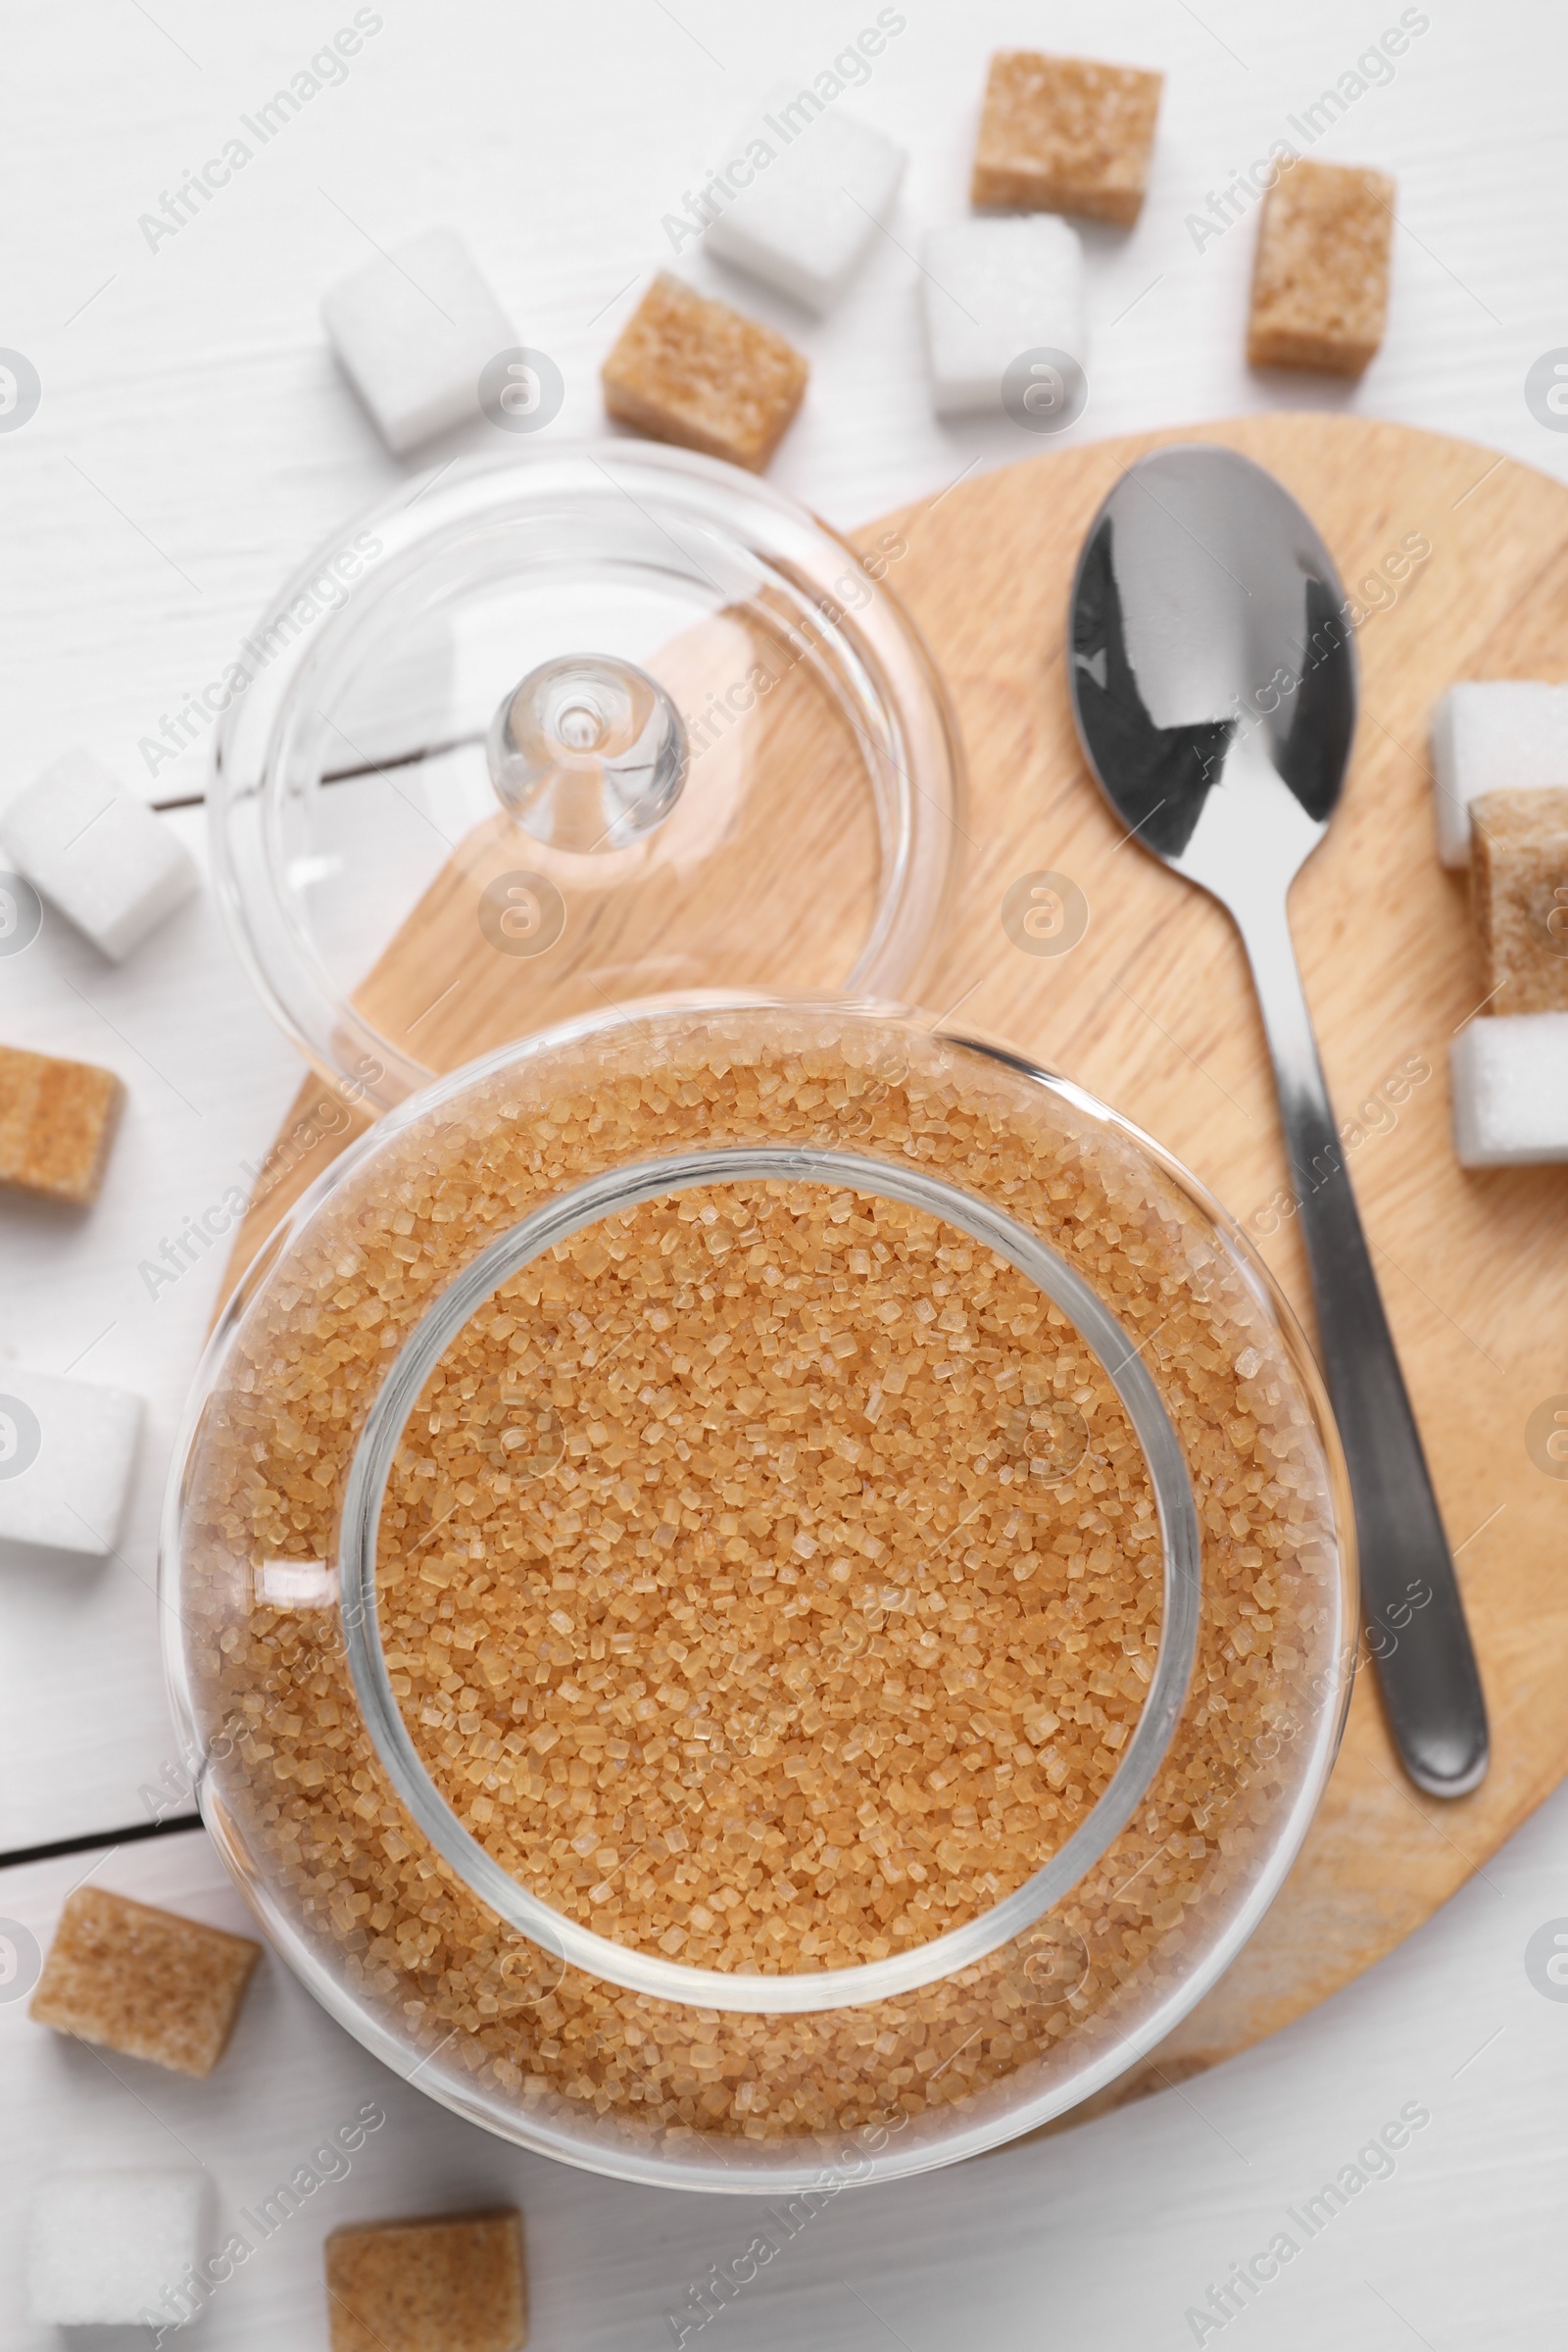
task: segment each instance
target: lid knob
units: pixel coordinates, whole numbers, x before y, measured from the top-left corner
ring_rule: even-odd
[[[547,845],[578,853],[625,848],[658,826],[671,810],[687,777],[688,750],[683,721],[664,688],[632,663],[600,655],[569,655],[545,662],[529,672],[503,701],[488,731],[487,756],[495,791],[516,823]]]

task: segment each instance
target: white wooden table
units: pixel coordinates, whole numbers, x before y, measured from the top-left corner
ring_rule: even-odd
[[[554,356],[567,384],[558,434],[601,430],[596,367],[651,270],[672,259],[661,221],[726,153],[730,129],[778,72],[813,76],[877,11],[855,0],[799,0],[786,18],[756,0],[603,0],[583,10],[386,0],[359,55],[176,234],[150,242],[138,222],[326,43],[354,10],[77,0],[71,11],[7,10],[0,147],[7,201],[0,344],[29,358],[44,387],[38,414],[0,441],[1,803],[64,747],[83,742],[155,800],[202,791],[205,743],[149,772],[137,746],[223,668],[273,587],[320,538],[402,476],[336,372],[317,322],[321,289],[374,251],[443,220],[466,234],[525,340]],[[714,2328],[729,2345],[1191,2343],[1184,2312],[1409,2100],[1434,2118],[1401,2158],[1235,2322],[1257,2346],[1538,2346],[1559,2339],[1566,2301],[1554,2249],[1568,2176],[1568,2013],[1526,1980],[1526,1940],[1568,1903],[1568,1797],[1554,1800],[1450,1910],[1348,1995],[1224,2073],[1084,2131],[897,2189],[843,2198]],[[123,1543],[103,1566],[0,1557],[0,1853],[104,1835],[179,1800],[158,1654],[154,1530],[172,1436],[214,1300],[218,1256],[150,1297],[139,1266],[259,1159],[300,1073],[246,986],[205,896],[118,970],[58,925],[0,968],[0,1040],[107,1062],[126,1080],[130,1105],[100,1206],[83,1220],[8,1199],[0,1208],[0,1355],[136,1388],[148,1400],[148,1433]],[[814,324],[686,246],[680,267],[789,331],[812,359],[812,393],[772,476],[841,525],[1027,451],[1010,425],[934,423],[925,401],[914,255],[923,227],[959,212],[986,53],[1021,41],[1163,67],[1169,74],[1151,199],[1133,235],[1091,231],[1091,399],[1080,436],[1225,415],[1282,397],[1241,366],[1251,220],[1199,241],[1188,220],[1360,60],[1401,9],[1332,0],[1286,15],[1267,0],[1065,0],[1054,9],[905,0],[906,23],[849,104],[911,150],[897,218],[839,313]],[[58,2340],[20,2316],[21,2190],[40,2165],[165,2157],[176,2132],[238,2207],[362,2097],[383,2097],[390,2124],[202,2323],[214,2347],[324,2344],[318,2239],[341,2219],[517,2193],[530,2220],[537,2345],[669,2343],[662,2313],[748,2235],[745,2209],[606,2185],[502,2149],[385,2078],[270,1964],[221,2074],[200,2086],[65,2046],[0,2002],[7,2193],[0,2202],[0,2341],[22,2347]],[[1400,187],[1393,331],[1360,387],[1290,386],[1291,402],[1331,402],[1468,435],[1563,473],[1568,445],[1526,409],[1526,369],[1568,337],[1563,276],[1568,22],[1544,0],[1435,0],[1390,80],[1363,89],[1313,152],[1394,170]],[[78,1876],[240,1925],[239,1908],[200,1833],[0,1869],[0,1912],[46,1932]],[[480,423],[420,455],[429,464],[495,440]],[[201,810],[170,815],[200,851]]]

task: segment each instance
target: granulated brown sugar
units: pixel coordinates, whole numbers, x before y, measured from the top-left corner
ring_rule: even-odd
[[[824,1186],[758,1183],[694,1192],[612,1216],[514,1280],[457,1340],[419,1401],[392,1483],[379,1576],[383,1640],[406,1717],[444,1794],[501,1862],[545,1899],[608,1935],[701,1966],[775,1970],[875,1959],[968,1919],[1029,1877],[1102,1793],[1142,1705],[1157,1642],[1161,1579],[1158,1523],[1141,1451],[1108,1379],[1060,1312],[1014,1268],[918,1210]],[[548,1476],[513,1467],[537,1443],[526,1410],[556,1381],[570,1387],[573,1435]],[[713,1835],[688,1836],[682,1773],[694,1766]],[[1076,1605],[1075,1586],[1105,1538],[1104,1588],[1089,1612]]]
[[[777,2143],[1025,2090],[1097,2055],[1106,2066],[1203,1956],[1268,1863],[1339,1692],[1340,1583],[1325,1461],[1301,1385],[1260,1292],[1180,1186],[1071,1102],[956,1048],[849,1013],[767,1010],[646,1015],[503,1067],[386,1129],[272,1270],[224,1365],[194,1466],[186,1520],[192,1673],[224,1801],[275,1899],[353,1997],[481,2095],[640,2139],[723,2132]],[[359,1720],[333,1613],[252,1605],[267,1562],[330,1560],[346,1467],[389,1355],[459,1269],[531,1207],[603,1169],[704,1144],[783,1140],[917,1162],[1049,1237],[1108,1302],[1153,1376],[1182,1439],[1203,1530],[1203,1614],[1192,1690],[1165,1760],[1134,1820],[1046,1923],[977,1964],[907,1996],[801,2017],[682,2008],[564,1968],[507,1930],[430,1850],[393,1796]],[[1010,1273],[906,1213],[822,1189],[757,1185],[611,1219],[522,1276],[451,1350],[394,1473],[380,1544],[389,1606],[421,1634],[386,1637],[416,1737],[494,1851],[520,1836],[559,1904],[626,1942],[684,1930],[680,1957],[761,1964],[808,1967],[938,1934],[956,1914],[916,1900],[938,1886],[971,1906],[1055,1846],[1116,1754],[1106,1735],[1133,1720],[1157,1623],[1158,1569],[1112,1398],[1035,1294],[1020,1333]],[[1019,1471],[1011,1396],[1049,1363],[1049,1404],[1083,1413],[1097,1465],[1065,1482]],[[835,1630],[857,1616],[867,1632],[857,1717],[837,1717]],[[698,1348],[740,1325],[760,1367],[732,1401],[721,1348],[703,1387]],[[895,1474],[866,1474],[902,1422],[942,1433]],[[970,1736],[954,1782],[923,1750],[934,1723]],[[792,1483],[767,1428],[787,1396],[801,1412]],[[549,1558],[550,1607],[528,1682],[514,1686]],[[484,1370],[504,1349],[522,1379],[499,1423]],[[638,1276],[654,1241],[668,1277],[710,1272],[663,1297]],[[886,1588],[946,1599],[944,1611],[863,1604]],[[915,1663],[931,1626],[959,1690]],[[760,1309],[799,1278],[799,1330]],[[692,1413],[725,1397],[699,1462]],[[903,1393],[878,1368],[879,1331],[906,1373]],[[845,1755],[857,1720],[892,1740]],[[1024,1690],[1048,1700],[1055,1730],[1022,1713]],[[449,1479],[452,1522],[421,1492]],[[747,1666],[763,1608],[773,1644]],[[448,1402],[484,1417],[446,1428]],[[633,1304],[633,1338],[607,1336]]]

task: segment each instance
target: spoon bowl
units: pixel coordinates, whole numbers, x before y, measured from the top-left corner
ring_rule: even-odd
[[[1158,452],[1130,470],[1100,512],[1080,561],[1072,598],[1072,682],[1077,722],[1098,779],[1119,814],[1146,847],[1226,903],[1267,881],[1284,888],[1321,839],[1341,794],[1354,724],[1357,680],[1354,643],[1334,563],[1308,518],[1271,475],[1233,452],[1196,447]]]

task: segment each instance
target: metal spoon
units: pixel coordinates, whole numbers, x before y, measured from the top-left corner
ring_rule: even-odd
[[[1115,811],[1145,847],[1219,900],[1235,918],[1249,957],[1269,1044],[1314,1289],[1322,1357],[1349,1470],[1368,1631],[1392,1730],[1410,1778],[1433,1795],[1459,1796],[1482,1781],[1490,1757],[1485,1702],[1447,1544],[1342,1152],[1286,917],[1290,884],[1323,837],[1340,796],[1354,726],[1357,677],[1348,610],[1331,559],[1307,517],[1271,474],[1227,449],[1190,446],[1165,449],[1132,466],[1101,508],[1081,555],[1070,606],[1070,682],[1079,732],[1092,768]]]

